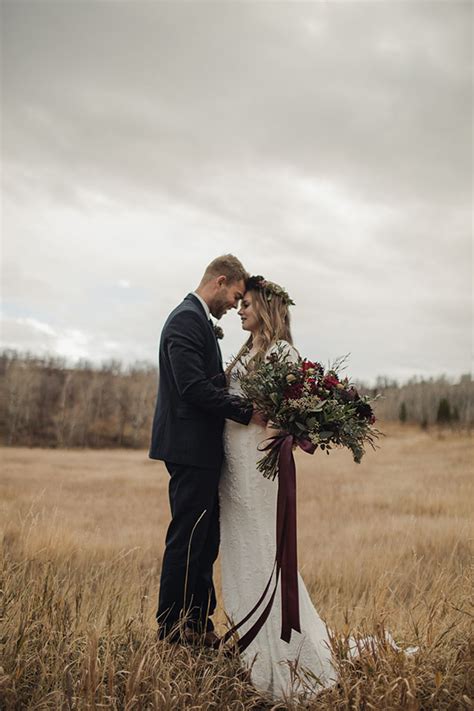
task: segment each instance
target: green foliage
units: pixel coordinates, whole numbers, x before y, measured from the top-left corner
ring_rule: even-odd
[[[375,441],[381,433],[372,426],[375,418],[370,404],[374,398],[360,395],[349,378],[339,378],[339,372],[345,363],[346,357],[336,360],[326,372],[320,364],[301,359],[292,361],[286,344],[278,344],[275,351],[268,358],[238,376],[243,393],[267,418],[270,423],[284,435],[292,435],[294,444],[321,449],[329,454],[332,445],[346,447],[351,450],[355,462],[361,462],[366,443],[375,448]],[[258,464],[258,468],[266,477],[274,479],[278,472],[278,456],[282,438],[267,443],[269,447]]]
[[[407,419],[407,410],[405,402],[402,402],[400,407],[399,414],[399,419],[401,423],[405,423]]]
[[[447,398],[442,398],[439,403],[436,420],[438,424],[449,424],[452,419],[451,409],[450,404]]]

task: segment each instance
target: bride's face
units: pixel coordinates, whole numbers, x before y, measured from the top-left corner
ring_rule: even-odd
[[[257,316],[254,310],[253,299],[253,293],[249,291],[244,294],[238,313],[241,319],[243,329],[252,332],[257,332],[259,324]]]

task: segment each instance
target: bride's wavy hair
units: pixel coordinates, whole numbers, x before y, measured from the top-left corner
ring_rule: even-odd
[[[246,293],[251,292],[253,299],[252,305],[259,323],[259,348],[247,364],[247,369],[254,367],[263,360],[265,354],[272,344],[280,340],[284,340],[293,345],[290,324],[289,301],[288,296],[282,288],[270,282],[265,282],[262,277],[250,277],[246,282]],[[228,376],[231,370],[241,358],[253,348],[253,337],[251,334],[225,371]],[[268,287],[261,287],[262,282],[265,286],[271,284],[271,293]]]

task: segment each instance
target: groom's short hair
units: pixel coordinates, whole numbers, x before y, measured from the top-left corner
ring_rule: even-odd
[[[238,258],[230,254],[226,254],[216,258],[207,266],[200,284],[205,284],[213,278],[222,275],[226,277],[229,284],[231,284],[242,280],[246,281],[250,276]]]

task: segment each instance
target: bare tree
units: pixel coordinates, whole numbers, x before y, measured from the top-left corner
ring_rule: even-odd
[[[148,363],[139,362],[125,370],[118,361],[110,361],[97,368],[87,361],[82,361],[69,368],[62,359],[48,357],[42,358],[29,354],[19,354],[14,351],[4,351],[0,356],[0,439],[3,444],[61,447],[148,447],[157,387],[156,368]],[[382,420],[401,420],[427,427],[440,421],[439,412],[441,401],[445,412],[449,409],[449,426],[472,428],[474,417],[474,386],[470,375],[463,375],[458,382],[452,382],[444,377],[426,379],[414,378],[402,385],[392,379],[382,376],[377,379],[375,388],[364,390],[372,395],[381,394],[375,405],[377,417]],[[364,391],[363,384],[358,384],[359,390]]]

